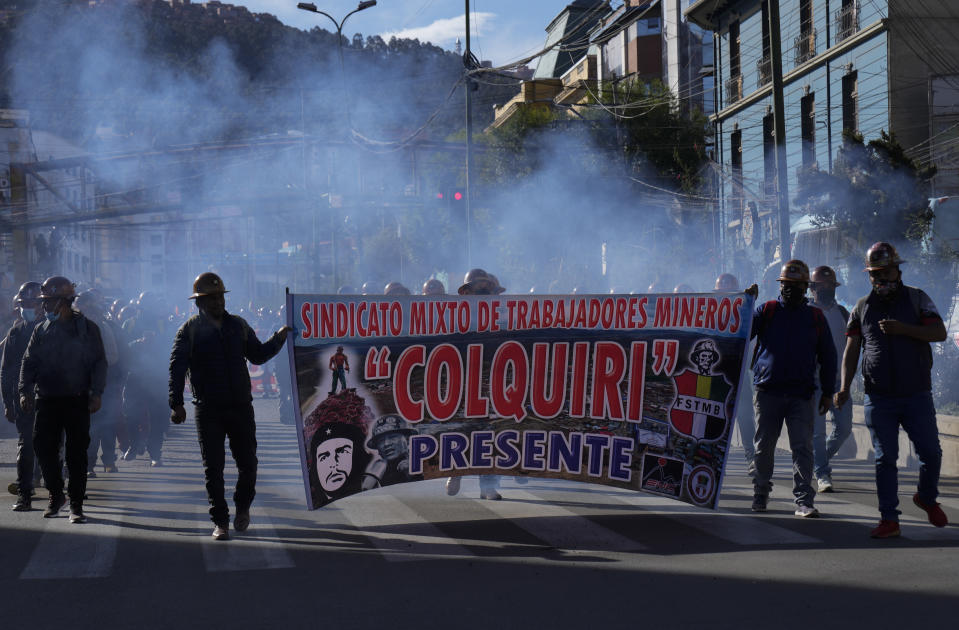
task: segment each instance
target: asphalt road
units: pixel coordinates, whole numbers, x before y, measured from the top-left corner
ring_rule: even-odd
[[[716,628],[955,628],[959,604],[959,526],[934,529],[910,501],[916,473],[902,473],[902,538],[878,541],[867,535],[878,519],[870,462],[839,461],[834,476],[838,492],[816,498],[823,518],[805,521],[792,515],[789,456],[780,457],[769,513],[750,513],[751,493],[738,452],[732,453],[720,510],[713,512],[648,495],[588,485],[534,479],[526,486],[504,478],[500,502],[479,501],[477,479],[468,477],[459,496],[447,497],[439,480],[396,486],[359,495],[312,512],[306,510],[293,429],[278,423],[275,402],[257,401],[260,476],[250,529],[227,542],[212,541],[193,422],[170,429],[164,468],[150,469],[148,461],[119,462],[120,472],[90,480],[86,525],[70,525],[66,517],[43,519],[44,496],[30,513],[15,513],[0,504],[0,612],[3,628],[263,628],[267,627],[392,628]],[[14,478],[12,426],[0,433],[0,478],[3,487]],[[959,480],[943,479],[941,501],[949,517],[959,523]],[[232,464],[228,465],[228,486],[234,482]]]

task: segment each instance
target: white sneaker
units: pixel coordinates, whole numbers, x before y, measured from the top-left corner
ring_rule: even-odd
[[[794,513],[797,516],[805,518],[818,518],[820,515],[818,511],[815,507],[806,505],[798,505]]]
[[[817,485],[818,487],[818,492],[823,493],[829,493],[834,491],[832,481],[830,476],[826,475],[818,479]]]
[[[213,540],[229,540],[229,535],[228,528],[217,525],[212,534]]]
[[[480,498],[486,500],[501,500],[502,498],[496,489],[490,488],[481,490]]]
[[[461,477],[451,477],[447,479],[446,486],[446,491],[449,496],[454,496],[459,493],[461,486]]]

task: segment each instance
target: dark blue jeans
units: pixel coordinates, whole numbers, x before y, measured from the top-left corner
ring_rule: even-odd
[[[229,523],[229,509],[225,499],[224,478],[225,454],[225,440],[229,438],[229,445],[237,470],[237,480],[233,498],[236,509],[248,509],[254,500],[258,461],[256,455],[256,445],[254,411],[250,402],[232,405],[199,405],[195,407],[195,419],[203,464],[211,518],[214,523],[226,527]]]
[[[20,496],[29,496],[39,476],[39,470],[38,461],[35,456],[33,441],[34,423],[35,413],[27,414],[20,412],[16,420],[16,425],[18,433],[17,456],[16,463],[19,492]]]
[[[332,369],[332,375],[331,394],[336,394],[338,382],[344,392],[347,388],[345,373],[345,368],[340,367]]]
[[[898,521],[898,471],[896,463],[898,458],[898,429],[901,424],[913,444],[920,462],[918,493],[924,503],[931,504],[937,499],[942,455],[931,392],[922,392],[911,396],[892,397],[873,394],[865,396],[864,404],[865,422],[870,429],[875,455],[877,492],[881,519]]]

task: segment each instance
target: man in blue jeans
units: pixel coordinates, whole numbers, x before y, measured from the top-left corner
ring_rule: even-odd
[[[817,412],[814,419],[813,447],[814,473],[818,481],[818,492],[833,492],[832,470],[829,461],[839,450],[851,433],[852,425],[852,410],[850,406],[832,408],[824,414]],[[828,266],[819,266],[811,273],[810,290],[813,296],[812,305],[821,310],[826,318],[837,355],[837,362],[844,350],[846,343],[845,331],[849,316],[848,311],[834,299],[836,288],[841,285],[838,281],[834,270]],[[827,416],[833,425],[832,429],[827,438]],[[834,391],[839,389],[837,364],[837,380],[835,384]],[[817,379],[817,393],[822,392]]]
[[[817,364],[822,391],[818,403],[819,412],[824,413],[830,406],[836,378],[837,359],[828,325],[822,311],[808,303],[805,295],[810,279],[808,266],[802,260],[790,260],[783,265],[779,277],[780,297],[757,306],[753,316],[752,335],[757,341],[753,370],[755,390],[754,403],[757,424],[754,459],[755,463],[753,512],[765,512],[772,483],[776,445],[785,422],[792,456],[795,505],[795,516],[807,518],[820,516],[814,504],[812,439],[813,435],[815,378]],[[754,285],[746,292],[755,296],[759,289]]]
[[[949,522],[936,501],[942,456],[931,390],[932,343],[946,340],[947,334],[943,321],[931,299],[920,289],[903,285],[899,266],[904,262],[890,243],[878,242],[870,247],[866,256],[866,266],[872,285],[870,294],[860,299],[851,313],[846,332],[847,341],[842,362],[841,390],[835,395],[835,405],[842,406],[849,400],[849,389],[856,371],[861,349],[863,353],[864,409],[866,425],[870,428],[875,453],[877,494],[881,521],[871,532],[872,538],[888,538],[900,535],[897,465],[899,424],[903,427],[914,446],[920,461],[918,492],[913,495],[913,502],[925,511],[931,524],[942,528]]]

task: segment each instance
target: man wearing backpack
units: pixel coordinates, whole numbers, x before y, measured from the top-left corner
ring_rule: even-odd
[[[851,406],[830,408],[826,414],[816,412],[814,420],[813,445],[814,473],[818,481],[818,492],[833,492],[832,472],[829,462],[836,454],[852,431],[852,411]],[[845,330],[849,317],[849,312],[835,300],[836,288],[842,285],[837,281],[835,272],[830,266],[819,266],[811,273],[810,290],[813,296],[812,305],[821,310],[826,318],[837,355],[840,358],[846,344]],[[829,416],[833,426],[831,433],[826,437],[826,418]],[[837,364],[837,378],[834,391],[838,391],[839,387]],[[822,391],[817,379],[817,393]]]
[[[818,363],[821,394],[818,400],[818,411],[824,414],[830,405],[836,379],[837,359],[829,328],[822,311],[808,304],[805,295],[810,279],[808,267],[802,260],[790,260],[782,266],[778,280],[781,286],[779,298],[759,305],[753,315],[752,336],[758,338],[753,367],[755,390],[754,403],[757,425],[755,448],[754,500],[752,506],[753,512],[765,512],[772,483],[776,444],[785,422],[792,454],[795,504],[795,515],[807,518],[820,515],[814,506],[815,490],[812,485],[813,467],[812,441],[814,417],[815,372]],[[755,296],[758,289],[754,284],[748,292]]]
[[[846,330],[847,340],[842,362],[841,388],[835,395],[835,405],[842,406],[849,401],[849,390],[856,371],[861,349],[863,353],[864,410],[865,421],[870,430],[875,453],[877,494],[881,521],[871,532],[872,538],[888,538],[900,535],[897,467],[899,428],[900,423],[914,446],[920,461],[918,492],[913,495],[913,503],[926,512],[929,522],[937,527],[944,527],[949,521],[936,501],[942,456],[931,389],[932,354],[929,343],[943,341],[948,336],[943,321],[931,299],[921,289],[903,285],[900,265],[904,262],[890,243],[876,242],[866,253],[866,266],[873,290],[857,302],[850,316]]]
[[[207,272],[196,277],[190,299],[195,299],[200,313],[187,320],[176,333],[169,365],[169,404],[172,410],[171,419],[176,425],[184,422],[186,417],[183,400],[185,377],[189,370],[198,438],[202,456],[211,517],[215,526],[213,537],[217,540],[229,540],[229,511],[224,494],[225,439],[229,437],[231,452],[237,465],[237,482],[233,497],[235,509],[234,529],[239,532],[246,531],[250,521],[250,507],[254,498],[257,469],[255,426],[251,385],[247,361],[260,365],[274,357],[283,347],[290,327],[282,326],[266,343],[261,343],[247,321],[225,311],[225,288],[218,274]]]

